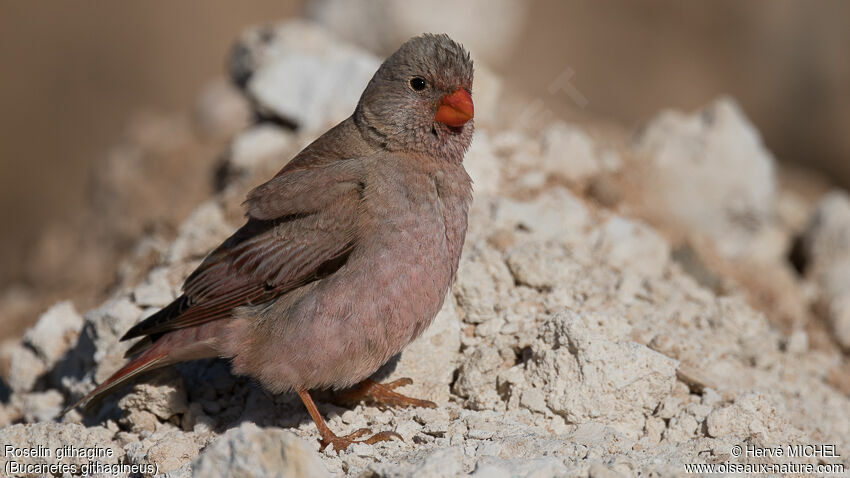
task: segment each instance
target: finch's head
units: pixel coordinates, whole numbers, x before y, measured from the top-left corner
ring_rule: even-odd
[[[473,65],[468,52],[445,34],[425,34],[409,40],[384,62],[375,74],[363,94],[355,114],[355,119],[369,129],[373,138],[384,143],[389,150],[409,150],[434,154],[456,162],[460,162],[472,138],[474,109],[472,99]]]

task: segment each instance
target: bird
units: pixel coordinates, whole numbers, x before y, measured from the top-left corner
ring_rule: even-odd
[[[426,33],[409,39],[381,64],[364,90],[351,116],[334,126],[293,157],[274,177],[250,191],[244,203],[246,222],[202,261],[183,283],[182,296],[128,330],[121,340],[140,339],[127,350],[128,363],[65,411],[92,404],[143,373],[180,362],[217,357],[228,359],[233,373],[251,377],[272,393],[297,393],[317,427],[321,450],[330,445],[339,452],[353,443],[373,443],[402,437],[388,430],[358,441],[372,430],[364,429],[339,437],[326,425],[309,393],[319,390],[343,391],[343,396],[405,406],[436,406],[431,402],[402,395],[394,390],[412,382],[405,378],[384,385],[369,378],[432,323],[455,279],[467,228],[467,216],[472,197],[472,182],[462,163],[474,133],[473,62],[466,49],[447,35]]]

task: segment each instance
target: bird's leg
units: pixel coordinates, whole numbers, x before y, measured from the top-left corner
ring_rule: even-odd
[[[360,429],[351,434],[340,437],[334,434],[326,424],[322,418],[315,404],[307,391],[308,390],[298,390],[298,394],[316,425],[320,435],[320,450],[324,450],[327,446],[332,444],[334,448],[337,452],[344,450],[353,443],[358,443],[373,444],[382,441],[387,441],[393,438],[397,438],[403,441],[402,437],[395,432],[387,431],[377,433],[364,440],[355,440],[364,435],[371,433],[370,429],[364,428]]]
[[[392,407],[414,407],[435,408],[436,404],[433,402],[409,397],[394,391],[394,389],[414,383],[411,378],[403,378],[384,384],[382,384],[368,378],[350,389],[339,394],[335,397],[336,401],[344,403],[349,403],[361,401],[365,401],[373,403],[379,406]]]

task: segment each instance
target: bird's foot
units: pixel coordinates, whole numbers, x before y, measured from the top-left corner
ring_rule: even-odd
[[[321,436],[319,440],[320,446],[320,450],[324,450],[327,446],[332,445],[335,451],[339,452],[344,450],[353,443],[373,444],[378,442],[387,441],[396,438],[402,442],[404,440],[398,433],[390,431],[385,431],[377,433],[366,439],[362,440],[357,439],[372,432],[367,428],[361,428],[353,433],[340,437],[327,430]]]
[[[412,407],[435,408],[436,404],[431,401],[418,399],[406,396],[394,391],[397,388],[414,383],[411,378],[401,378],[385,384],[381,384],[369,379],[367,379],[350,389],[339,394],[335,397],[335,401],[343,403],[353,403],[361,401],[371,402],[380,407]]]

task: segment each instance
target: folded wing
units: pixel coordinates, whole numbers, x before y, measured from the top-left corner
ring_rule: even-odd
[[[356,219],[364,187],[349,170],[349,160],[340,160],[314,166],[300,162],[283,169],[276,177],[252,191],[245,203],[248,222],[208,256],[183,284],[183,294],[171,304],[129,330],[121,340],[147,336],[154,341],[157,337],[166,332],[229,317],[235,307],[261,303],[333,272],[340,266],[356,243]]]

